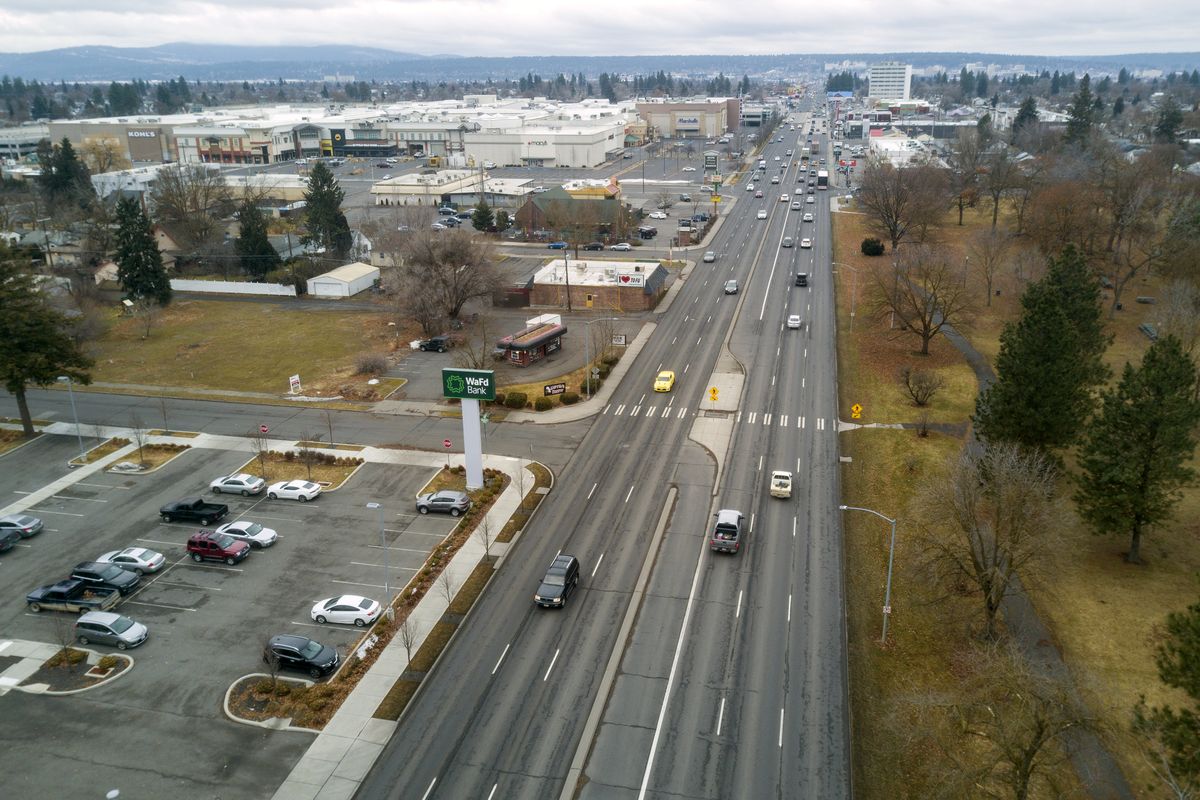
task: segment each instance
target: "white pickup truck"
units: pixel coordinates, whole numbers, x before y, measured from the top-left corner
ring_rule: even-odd
[[[790,472],[779,470],[772,471],[770,482],[770,495],[773,497],[786,498],[790,498],[792,490],[792,475]]]

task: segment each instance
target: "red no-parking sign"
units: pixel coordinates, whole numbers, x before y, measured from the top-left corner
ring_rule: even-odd
[[[264,433],[262,434],[268,433],[269,429],[267,425],[260,425],[260,433]]]

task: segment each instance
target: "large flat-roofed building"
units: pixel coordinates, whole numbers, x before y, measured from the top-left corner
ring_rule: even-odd
[[[483,180],[480,172],[473,170],[452,170],[439,171],[435,173],[411,173],[380,181],[371,186],[370,193],[376,206],[440,206],[444,202],[451,202],[453,197],[468,194],[478,194]]]
[[[881,62],[870,67],[868,73],[868,97],[876,99],[905,100],[910,99],[912,65],[899,62]]]
[[[566,307],[569,295],[571,307],[576,309],[589,308],[624,311],[640,311],[653,309],[666,291],[667,270],[656,261],[612,261],[568,258],[553,260],[533,276],[530,305],[540,306]]]
[[[694,138],[711,139],[723,135],[739,122],[741,110],[740,100],[736,98],[705,98],[676,100],[671,99],[638,101],[636,108],[638,116],[662,138]]]
[[[44,124],[26,124],[17,127],[5,128],[0,128],[0,161],[9,160],[18,161],[35,153],[40,142],[49,137],[49,126]]]

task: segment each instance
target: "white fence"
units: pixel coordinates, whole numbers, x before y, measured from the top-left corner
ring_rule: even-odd
[[[192,280],[182,279],[171,279],[170,284],[174,291],[187,292],[255,295],[278,296],[296,296],[295,286],[278,284],[229,281]]]

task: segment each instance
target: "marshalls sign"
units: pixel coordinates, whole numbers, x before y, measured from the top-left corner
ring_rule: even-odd
[[[453,368],[443,368],[442,372],[443,392],[445,398],[465,400],[469,399],[495,401],[495,387],[494,372],[490,370],[477,370]]]

